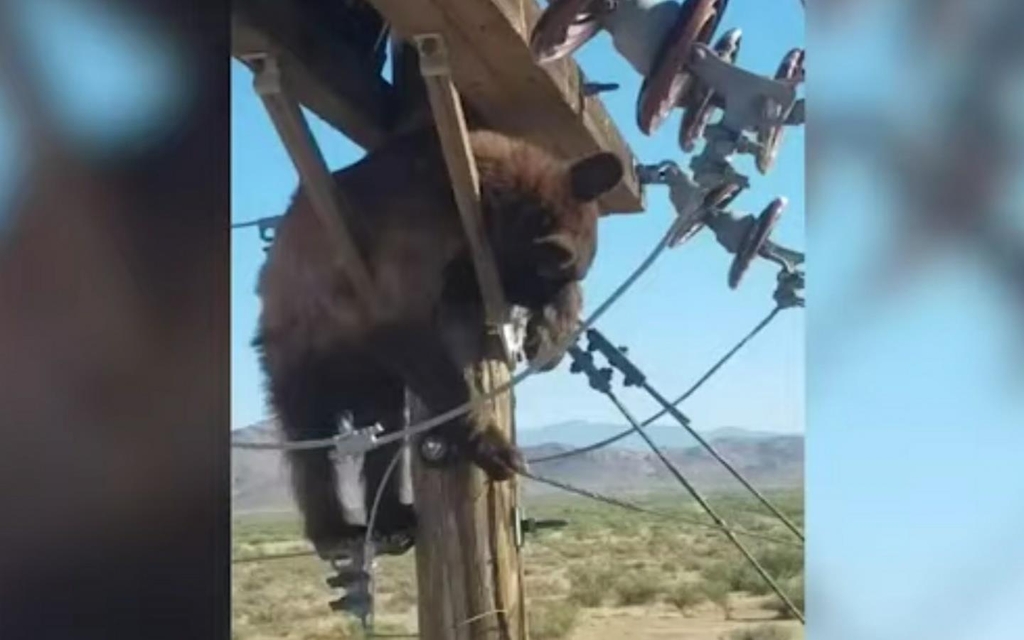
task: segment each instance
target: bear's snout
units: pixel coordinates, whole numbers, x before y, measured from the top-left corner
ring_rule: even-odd
[[[538,275],[547,279],[558,280],[574,280],[580,260],[572,239],[566,234],[559,234],[555,233],[535,240],[533,246]]]

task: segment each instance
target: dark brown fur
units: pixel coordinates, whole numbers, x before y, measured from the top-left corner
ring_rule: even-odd
[[[353,212],[352,231],[372,274],[377,306],[372,310],[360,308],[334,249],[300,189],[279,226],[257,289],[263,303],[257,342],[269,383],[270,397],[287,437],[294,440],[334,436],[340,415],[349,414],[356,426],[381,422],[387,431],[402,428],[406,385],[436,414],[469,401],[474,392],[449,354],[436,319],[444,304],[480,304],[473,267],[435,132],[426,130],[401,137],[334,175],[335,184]],[[581,304],[579,285],[595,257],[598,210],[593,199],[617,184],[623,170],[613,155],[600,153],[570,166],[523,142],[490,132],[476,132],[470,137],[480,177],[484,221],[508,301],[532,311],[526,350],[534,358],[552,354],[552,344],[571,331]],[[336,475],[326,449],[298,452],[290,456],[297,499],[305,515],[307,534],[320,549],[363,532],[344,517],[335,489]],[[477,411],[439,428],[494,479],[506,479],[521,462],[518,451]],[[376,526],[382,534],[409,530],[413,522],[411,508],[399,502],[397,486],[385,493]],[[397,445],[369,452],[364,463],[370,500]]]

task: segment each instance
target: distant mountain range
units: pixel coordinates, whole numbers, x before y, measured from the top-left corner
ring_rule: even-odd
[[[585,421],[569,421],[533,429],[520,429],[517,435],[520,445],[529,447],[552,444],[562,444],[574,447],[580,447],[612,436],[629,428],[627,424],[609,423],[600,423]],[[677,424],[657,425],[646,427],[646,431],[659,446],[674,448],[686,448],[697,444],[693,437],[683,428]],[[784,434],[733,427],[723,427],[700,433],[707,440],[733,439],[742,440],[760,440],[776,438]],[[616,447],[624,449],[646,451],[650,450],[643,439],[635,434],[617,442]]]
[[[596,491],[616,493],[630,493],[664,489],[675,486],[675,480],[639,436],[634,434],[602,449],[573,457],[530,465],[534,473]],[[796,488],[803,483],[804,439],[802,434],[783,434],[728,427],[701,433],[715,449],[759,489]],[[232,449],[232,505],[237,512],[288,509],[293,505],[287,482],[287,472],[280,454],[275,451]],[[676,425],[653,425],[646,430],[666,454],[699,490],[720,491],[738,487],[738,483],[682,428]],[[574,421],[532,429],[521,429],[518,434],[519,444],[528,459],[571,450],[609,437],[626,429],[626,425]],[[241,441],[272,441],[277,437],[271,420],[231,432],[232,438]],[[530,481],[524,485],[528,495],[556,490]],[[342,475],[358,473],[357,465],[343,465]]]

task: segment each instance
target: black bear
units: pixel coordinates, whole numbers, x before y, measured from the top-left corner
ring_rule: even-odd
[[[256,289],[263,302],[255,344],[268,382],[270,402],[288,440],[313,439],[335,436],[342,415],[358,426],[380,423],[387,432],[404,427],[406,386],[436,414],[469,401],[475,392],[449,356],[437,320],[443,304],[479,300],[470,253],[435,130],[424,129],[395,138],[353,165],[333,173],[334,183],[354,213],[350,229],[370,270],[376,303],[372,310],[361,307],[332,245],[300,187],[277,229]],[[574,329],[582,303],[579,285],[595,259],[598,211],[595,199],[618,184],[624,170],[614,154],[598,153],[569,164],[524,141],[488,131],[474,131],[469,137],[480,178],[483,221],[508,302],[531,312],[524,349],[531,360],[560,355],[551,351]],[[305,533],[322,555],[366,531],[349,520],[337,496],[336,472],[328,449],[289,451],[294,493],[304,517]],[[522,462],[518,451],[477,411],[438,427],[494,480],[507,479]],[[374,533],[382,536],[409,535],[415,523],[412,508],[401,503],[398,478],[393,476],[381,500]],[[368,452],[363,464],[367,502],[371,501],[398,444]]]

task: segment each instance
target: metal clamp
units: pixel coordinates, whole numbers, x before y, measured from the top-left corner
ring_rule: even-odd
[[[258,234],[261,240],[268,245],[273,242],[277,227],[280,222],[281,216],[274,216],[270,217],[262,218],[257,221]]]
[[[669,196],[677,215],[672,236],[669,241],[669,247],[675,247],[694,236],[705,225],[707,213],[706,204],[707,190],[695,181],[673,161],[665,161],[656,165],[642,165],[637,167],[637,174],[641,184],[663,184],[669,186]]]
[[[724,60],[710,47],[702,43],[695,43],[692,48],[689,64],[690,71],[712,90],[719,98],[723,111],[721,124],[733,132],[754,131],[763,128],[783,125],[796,101],[796,87],[794,82],[769,78],[747,71]],[[767,102],[778,106],[776,113],[766,112],[764,106]]]
[[[778,284],[773,296],[775,301],[779,308],[784,309],[805,306],[805,300],[801,293],[805,286],[804,273],[797,271],[791,271],[781,270],[777,276]]]
[[[520,549],[523,545],[525,540],[525,534],[538,532],[544,529],[555,529],[567,527],[569,522],[563,519],[537,519],[530,517],[525,517],[525,513],[522,507],[516,506],[513,511],[514,536],[515,546]]]
[[[591,388],[603,393],[608,393],[611,389],[611,379],[614,371],[610,368],[597,368],[593,355],[588,351],[584,351],[575,345],[569,348],[569,352],[572,362],[570,369],[570,373],[584,373],[587,377]]]
[[[535,533],[544,529],[555,529],[567,527],[569,522],[563,519],[541,519],[527,518],[520,521],[520,527],[524,533]]]
[[[683,151],[692,152],[697,139],[702,138],[715,105],[714,98],[715,94],[713,89],[698,80],[692,92],[689,104],[685,105],[679,132],[679,144]],[[738,57],[742,41],[742,33],[740,29],[735,28],[729,30],[721,36],[715,44],[713,50],[716,55],[732,65]]]
[[[784,247],[774,242],[769,239],[764,242],[759,252],[761,257],[779,265],[784,273],[795,273],[804,262],[804,254],[800,252]]]
[[[623,384],[628,387],[633,386],[643,386],[646,382],[646,377],[626,356],[627,349],[623,347],[616,347],[601,334],[597,329],[592,328],[587,330],[588,346],[587,353],[598,351],[602,353],[610,365],[621,372],[624,377]]]
[[[361,455],[374,448],[378,436],[383,432],[383,428],[378,424],[369,427],[357,429],[351,431],[340,435],[335,438],[335,445],[333,451],[335,456],[348,457]]]

